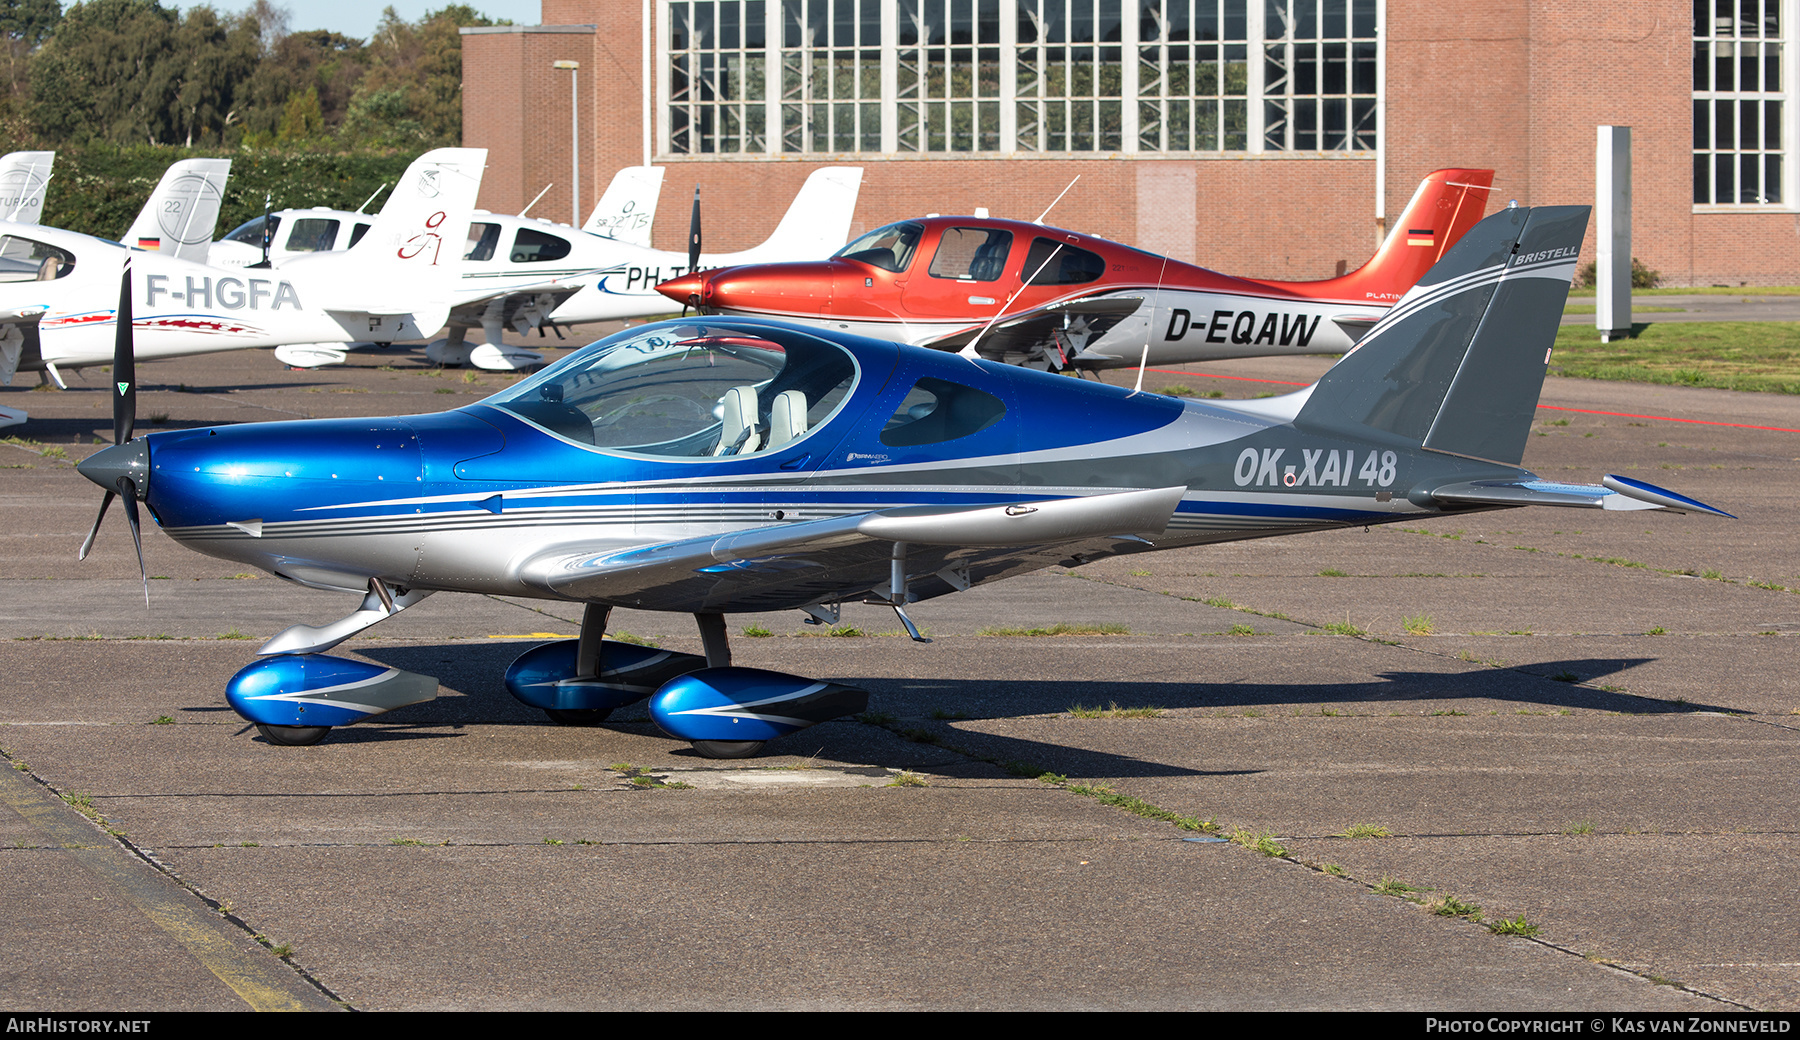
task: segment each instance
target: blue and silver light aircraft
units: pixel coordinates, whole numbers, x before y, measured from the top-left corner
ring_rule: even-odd
[[[1623,476],[1593,487],[1542,480],[1519,466],[1586,224],[1586,207],[1507,208],[1478,224],[1315,386],[1289,397],[1250,402],[1184,400],[770,320],[697,318],[637,327],[586,347],[483,402],[435,415],[257,424],[168,432],[130,441],[130,398],[120,394],[117,442],[79,465],[84,476],[124,499],[134,535],[139,500],[172,538],[200,552],[261,568],[300,584],[360,594],[360,607],[335,624],[286,629],[228,684],[229,703],[275,744],[311,744],[336,727],[435,696],[435,679],[323,654],[341,641],[441,590],[586,603],[580,638],[534,647],[507,670],[508,690],[563,723],[590,724],[645,696],[655,722],[708,757],[750,756],[771,739],[866,706],[866,691],[796,675],[731,666],[725,614],[795,608],[829,622],[845,600],[889,604],[916,639],[910,604],[1020,573],[1131,553],[1527,505],[1727,513]],[[693,613],[702,635],[703,657],[604,640],[609,611],[616,606]],[[122,343],[114,379],[131,381],[129,343]]]

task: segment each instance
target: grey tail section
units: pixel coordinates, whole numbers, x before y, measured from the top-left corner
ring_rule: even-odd
[[[1436,451],[1514,466],[1521,460],[1591,210],[1586,207],[1512,207],[1491,215],[1472,228],[1316,386],[1294,420],[1296,426],[1363,437],[1385,433]]]

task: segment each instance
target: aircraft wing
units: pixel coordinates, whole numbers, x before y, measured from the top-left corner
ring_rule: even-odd
[[[1679,512],[1700,512],[1732,518],[1731,514],[1655,485],[1615,475],[1606,475],[1602,485],[1568,484],[1545,480],[1513,481],[1494,480],[1456,483],[1433,489],[1428,496],[1444,505],[1473,507],[1539,505],[1616,510],[1638,510],[1661,509]]]
[[[1088,344],[1137,312],[1143,302],[1143,295],[1097,296],[1061,301],[1004,317],[987,328],[966,329],[926,344],[937,349],[966,351],[973,344],[974,352],[984,358],[1016,364],[1047,363],[1050,370],[1060,370],[1079,356]]]
[[[1187,487],[1121,491],[1104,495],[975,506],[904,507],[767,526],[634,548],[597,550],[566,544],[527,557],[517,568],[522,582],[569,599],[612,602],[664,610],[709,611],[729,603],[734,609],[769,609],[841,601],[871,593],[891,598],[893,573],[902,570],[915,600],[966,587],[974,581],[1054,564],[1079,542],[1158,535],[1165,530]]]
[[[542,324],[549,314],[577,292],[599,272],[589,271],[573,275],[545,280],[531,285],[496,286],[489,292],[460,296],[450,312],[450,324],[479,328],[491,309],[498,306],[503,323],[517,327],[521,334]]]
[[[22,363],[29,362],[35,366],[41,359],[39,344],[38,323],[47,308],[39,303],[25,306],[0,308],[0,385],[10,386]],[[0,422],[0,426],[11,425],[11,422]]]

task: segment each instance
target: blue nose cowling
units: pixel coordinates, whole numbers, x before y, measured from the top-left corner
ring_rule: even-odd
[[[134,440],[126,443],[108,447],[91,455],[75,467],[80,474],[107,491],[118,491],[118,478],[130,477],[136,489],[136,498],[145,499],[149,480],[149,448],[146,440]]]

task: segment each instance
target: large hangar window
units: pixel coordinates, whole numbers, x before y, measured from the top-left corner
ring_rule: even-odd
[[[1793,0],[1694,0],[1694,200],[1697,205],[1780,206],[1792,193],[1785,187],[1786,94],[1785,33],[1792,16],[1783,9]]]
[[[1038,153],[1150,152],[1159,154],[1372,151],[1375,145],[1379,77],[1377,0],[658,0],[663,154]]]

